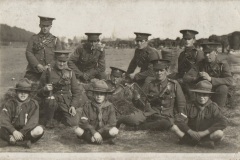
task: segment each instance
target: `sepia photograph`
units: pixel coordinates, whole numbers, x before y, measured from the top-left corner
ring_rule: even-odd
[[[196,0],[81,0],[0,0],[0,159],[98,159],[184,159],[240,160],[240,9],[240,1],[234,0]]]

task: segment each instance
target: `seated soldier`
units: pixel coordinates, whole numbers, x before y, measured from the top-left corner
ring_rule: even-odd
[[[169,60],[161,60],[156,60],[152,61],[155,74],[155,79],[148,83],[144,83],[143,90],[148,97],[147,100],[142,100],[138,93],[134,92],[133,102],[137,108],[143,108],[142,111],[138,111],[132,114],[119,119],[117,123],[118,129],[122,123],[130,126],[134,126],[139,129],[143,129],[164,130],[170,129],[175,132],[174,117],[174,112],[183,113],[186,103],[186,101],[181,88],[178,82],[167,78]],[[176,102],[177,106],[175,108],[174,104]]]
[[[82,115],[80,122],[80,127],[82,128],[81,135],[78,135],[79,138],[83,138],[85,140],[89,143],[98,144],[102,144],[104,140],[108,140],[109,144],[114,144],[113,138],[114,139],[118,133],[118,129],[115,127],[116,123],[116,119],[115,110],[112,103],[110,103],[107,99],[107,95],[113,92],[110,90],[106,83],[102,80],[98,80],[93,82],[92,86],[89,90],[93,92],[93,98],[94,100],[88,102],[83,106],[83,110]]]
[[[74,72],[68,68],[67,63],[69,51],[55,51],[55,62],[53,66],[48,68],[46,72],[43,72],[40,81],[40,86],[39,96],[43,97],[45,102],[45,121],[44,123],[47,128],[54,128],[53,118],[54,118],[55,111],[59,110],[63,117],[63,123],[66,125],[71,126],[76,134],[78,134],[79,128],[78,126],[79,116],[76,109],[79,105],[79,97],[80,93]]]
[[[110,79],[105,81],[107,83],[108,87],[113,89],[115,91],[109,97],[108,95],[108,99],[115,107],[117,118],[122,115],[125,115],[130,113],[134,110],[136,110],[136,109],[132,103],[131,101],[132,93],[131,89],[130,88],[131,84],[130,86],[126,86],[128,85],[124,83],[127,81],[125,80],[124,73],[126,73],[127,72],[119,68],[114,67],[110,67],[112,70],[110,75]]]
[[[192,103],[187,105],[186,110],[186,117],[179,117],[176,121],[177,125],[183,133],[178,135],[181,135],[180,143],[183,144],[195,145],[200,144],[198,145],[214,148],[214,142],[220,141],[223,137],[223,129],[225,129],[227,125],[227,121],[226,120],[219,109],[218,105],[210,100],[211,95],[213,94],[212,89],[212,85],[208,80],[204,80],[196,83],[196,89],[190,91],[194,92],[196,97],[195,101]]]
[[[71,55],[68,62],[69,68],[71,68],[75,73],[78,80],[85,83],[90,81],[95,78],[102,79],[106,79],[105,68],[106,70],[105,57],[105,53],[104,46],[105,45],[101,44],[99,36],[102,34],[100,33],[84,33],[86,34],[88,38],[87,43],[84,44],[77,47],[73,54],[71,54]]]
[[[8,100],[3,104],[3,108],[0,117],[1,121],[0,126],[0,138],[3,140],[7,142],[11,145],[22,146],[27,148],[31,148],[31,143],[35,143],[37,141],[43,136],[44,132],[42,127],[38,125],[39,117],[39,107],[38,102],[31,98],[30,93],[33,91],[31,83],[28,79],[24,78],[17,83],[15,88],[16,92],[16,96]]]
[[[127,72],[119,68],[114,67],[110,67],[111,69],[110,79],[108,80],[106,80],[106,82],[108,86],[116,91],[116,89],[119,89],[120,91],[119,87],[122,88],[123,88],[123,74]]]
[[[226,104],[227,99],[228,89],[233,83],[233,79],[228,63],[225,61],[221,61],[217,59],[218,52],[217,49],[221,44],[210,42],[202,44],[205,59],[200,62],[186,73],[183,78],[184,83],[190,83],[195,84],[201,80],[206,80],[210,82],[213,86],[213,91],[214,91],[218,94],[216,94],[211,97],[213,101],[217,103],[219,107],[223,108]]]

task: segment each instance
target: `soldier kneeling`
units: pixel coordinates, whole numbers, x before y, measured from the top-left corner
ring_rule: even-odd
[[[16,88],[14,88],[16,91],[16,97],[14,97],[10,99],[4,104],[3,103],[3,108],[0,116],[1,122],[0,127],[1,125],[0,132],[0,139],[5,140],[0,144],[4,144],[4,142],[8,142],[11,145],[22,146],[27,148],[31,148],[31,143],[35,143],[37,141],[43,136],[44,132],[42,127],[38,125],[39,117],[39,107],[38,102],[31,98],[30,96],[30,92],[33,92],[31,82],[27,79],[26,78],[21,80],[16,84]],[[0,146],[3,147],[3,145]]]
[[[93,100],[89,102],[88,102],[84,105],[81,120],[80,119],[81,134],[78,134],[78,137],[83,139],[90,143],[101,144],[103,143],[103,140],[108,140],[106,141],[110,144],[114,144],[113,138],[114,139],[115,138],[119,131],[115,126],[116,124],[116,119],[115,110],[112,103],[110,103],[107,99],[107,94],[109,94],[113,92],[113,91],[109,89],[106,83],[102,80],[97,80],[99,81],[94,81],[92,85],[89,89],[89,90],[93,92]]]
[[[181,130],[182,131],[181,135],[180,144],[199,145],[205,147],[214,148],[215,144],[213,143],[220,141],[223,137],[223,129],[225,129],[227,125],[227,122],[220,110],[218,105],[210,100],[210,95],[215,92],[211,92],[212,88],[212,84],[207,80],[203,80],[196,84],[196,89],[189,91],[195,92],[195,102],[187,105],[186,109],[186,113],[187,117],[181,117],[177,118],[176,123]]]

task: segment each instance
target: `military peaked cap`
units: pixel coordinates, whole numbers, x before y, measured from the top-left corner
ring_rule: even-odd
[[[123,70],[115,67],[110,67],[112,71],[111,70],[111,75],[113,75],[115,77],[122,77],[123,74],[127,72]]]
[[[135,40],[137,41],[142,40],[148,40],[148,37],[152,35],[148,33],[144,33],[134,32],[134,33],[136,36]]]
[[[154,70],[165,69],[168,67],[169,67],[170,61],[169,60],[161,59],[157,59],[159,60],[154,60],[150,62],[153,64],[153,68]]]
[[[222,45],[220,43],[210,42],[205,42],[207,43],[202,43],[201,45],[203,49],[204,54],[205,53],[209,53],[215,50],[218,50],[216,49]]]
[[[195,35],[199,33],[198,32],[194,30],[184,29],[186,30],[180,30],[180,34],[181,32],[183,34],[183,38],[186,39],[190,39],[195,38]]]
[[[99,37],[102,33],[86,33],[84,34],[88,36],[88,40],[91,41],[99,41],[100,40]]]
[[[54,18],[48,17],[38,16],[40,19],[40,24],[47,25],[52,25],[52,21],[56,19]]]
[[[54,51],[56,59],[63,61],[67,61],[69,56],[69,52],[70,53],[72,52],[68,50],[57,50],[59,51]]]

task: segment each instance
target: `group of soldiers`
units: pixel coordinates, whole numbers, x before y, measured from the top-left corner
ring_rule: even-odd
[[[178,58],[178,73],[169,75],[170,60],[164,57],[155,49],[148,45],[148,37],[152,34],[135,32],[136,36],[136,49],[133,57],[126,71],[115,66],[111,67],[111,72],[109,78],[105,72],[106,66],[104,48],[99,39],[100,33],[86,33],[88,40],[87,44],[79,45],[71,55],[69,50],[63,50],[58,38],[50,33],[54,18],[44,17],[39,16],[41,31],[30,39],[26,51],[26,56],[28,63],[27,70],[24,78],[18,82],[15,88],[16,96],[8,100],[3,106],[0,118],[1,119],[0,138],[8,145],[18,145],[30,148],[31,144],[40,139],[44,133],[44,127],[51,129],[55,127],[53,119],[58,112],[61,116],[61,122],[70,127],[78,138],[94,144],[101,144],[105,142],[115,145],[115,138],[121,128],[121,123],[138,130],[169,130],[179,137],[179,144],[198,145],[214,148],[216,142],[220,142],[224,136],[223,131],[227,126],[227,121],[222,112],[226,104],[228,89],[232,84],[233,80],[228,63],[217,59],[219,44],[210,42],[202,44],[202,51],[193,47],[196,40],[195,36],[199,32],[192,30],[181,30],[185,44],[185,48]],[[132,113],[123,113],[113,100],[122,99],[131,94]],[[140,72],[133,75],[136,67],[140,67]],[[43,119],[43,124],[39,126],[39,116]],[[130,89],[131,93],[126,95],[126,89]],[[43,112],[43,114],[39,114],[39,110]],[[37,95],[38,100],[34,100]],[[80,101],[82,97],[86,98]]]

